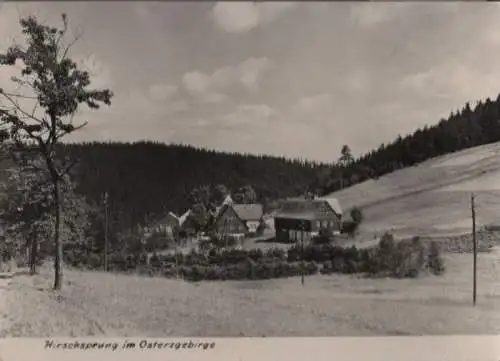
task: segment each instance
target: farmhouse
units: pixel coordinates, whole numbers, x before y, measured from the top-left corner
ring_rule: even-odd
[[[166,216],[158,221],[155,225],[153,229],[154,234],[155,233],[161,233],[165,234],[170,237],[173,236],[173,232],[175,228],[179,227],[180,224],[178,216],[171,212],[169,212]]]
[[[153,225],[145,228],[145,232],[146,236],[159,235],[166,236],[172,238],[175,230],[183,227],[191,211],[189,210],[182,215],[178,216],[172,212],[170,212],[165,216],[156,221]]]
[[[274,220],[274,224],[277,240],[284,242],[293,242],[301,240],[301,236],[306,241],[319,234],[319,230],[325,230],[335,234],[341,232],[342,220],[342,211],[338,201],[334,198],[294,198],[283,201],[279,210],[275,215]]]
[[[219,208],[216,213],[215,225],[217,233],[221,234],[242,235],[248,236],[257,233],[262,221],[263,213],[263,206],[259,204],[235,204],[228,202]]]

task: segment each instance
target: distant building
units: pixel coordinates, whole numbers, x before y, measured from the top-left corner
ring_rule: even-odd
[[[280,208],[274,217],[274,224],[277,240],[284,242],[295,242],[300,240],[303,235],[304,241],[308,241],[313,237],[319,234],[319,231],[323,229],[335,234],[340,233],[342,225],[342,210],[338,201],[334,198],[321,198],[306,197],[302,198],[294,198],[283,201]]]
[[[159,235],[166,236],[172,238],[176,229],[181,229],[185,223],[189,216],[191,211],[189,210],[180,216],[178,216],[172,212],[170,212],[165,216],[156,221],[151,225],[145,228],[145,236]]]
[[[191,214],[191,210],[189,209],[183,214],[179,217],[178,218],[179,222],[179,226],[182,227],[183,227],[186,221]]]
[[[224,199],[220,206],[216,207],[214,212],[212,212],[212,214],[216,219],[218,216],[220,211],[226,206],[230,206],[234,204],[234,202],[229,194]]]
[[[239,204],[229,203],[231,204],[226,204],[219,208],[216,213],[215,226],[217,233],[221,234],[240,235],[251,235],[257,233],[261,224],[263,217],[263,206],[259,204]]]
[[[165,217],[156,222],[155,226],[153,230],[154,233],[161,233],[166,235],[170,237],[173,237],[174,230],[179,227],[179,220],[178,216],[171,212],[169,212]]]

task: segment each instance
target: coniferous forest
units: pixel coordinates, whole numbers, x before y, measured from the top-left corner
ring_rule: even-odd
[[[451,113],[448,118],[440,120],[437,124],[425,127],[405,136],[399,136],[389,144],[382,144],[376,149],[348,162],[338,162],[329,170],[318,173],[312,185],[320,194],[327,194],[369,179],[374,179],[397,170],[414,165],[429,159],[468,148],[500,141],[500,96],[494,101],[488,98],[484,101],[480,101],[473,107],[468,103],[460,110]]]
[[[268,206],[277,199],[302,194],[318,171],[328,167],[318,163],[274,157],[224,153],[181,145],[169,145],[152,142],[118,143],[94,143],[66,144],[60,148],[60,156],[68,156],[78,162],[73,171],[73,178],[78,186],[78,192],[85,195],[87,200],[95,204],[101,203],[104,192],[108,192],[110,216],[119,228],[123,226],[146,223],[171,211],[179,215],[192,206],[189,195],[194,188],[206,185],[216,185],[221,184],[233,191],[245,185],[251,185],[257,194],[258,201]]]
[[[98,143],[66,144],[60,147],[60,155],[71,157],[79,162],[72,172],[79,191],[92,203],[100,205],[105,191],[109,193],[110,218],[117,228],[145,223],[148,217],[154,218],[171,211],[180,214],[190,207],[189,194],[194,188],[204,185],[222,184],[233,190],[244,185],[251,185],[257,193],[258,201],[267,205],[284,197],[300,195],[308,190],[324,194],[413,165],[433,157],[492,142],[500,141],[500,96],[494,101],[488,100],[479,102],[473,108],[467,103],[464,108],[451,114],[434,126],[427,126],[406,136],[400,136],[393,141],[357,158],[347,155],[347,160],[339,161],[340,150],[332,149],[332,164],[323,164],[302,160],[291,160],[279,157],[226,153],[180,145],[168,145],[152,142],[120,143]]]

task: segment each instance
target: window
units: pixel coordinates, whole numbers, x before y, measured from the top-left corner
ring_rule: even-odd
[[[320,221],[316,221],[316,228],[321,228],[321,222]]]
[[[328,226],[328,221],[327,220],[323,220],[322,223],[322,228],[327,228]]]

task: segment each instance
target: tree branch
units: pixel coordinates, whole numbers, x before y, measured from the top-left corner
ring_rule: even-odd
[[[61,59],[61,61],[65,59],[69,51],[73,45],[83,37],[83,32],[78,33],[80,34],[75,35],[74,39],[69,43],[65,49]]]
[[[29,99],[38,99],[37,97],[33,96],[28,96],[20,94],[11,93],[3,91],[2,90],[1,94],[14,98]]]
[[[77,160],[73,160],[60,174],[60,176],[63,177],[68,174],[73,167],[77,164],[78,164],[78,162]]]
[[[71,133],[77,130],[81,129],[87,125],[88,123],[86,120],[85,122],[77,126],[73,126],[70,124],[67,125],[71,128],[70,129],[64,130],[56,134],[56,139],[59,139],[65,136],[66,135]]]
[[[19,104],[9,95],[2,90],[1,89],[0,94],[1,95],[2,95],[13,105],[15,110],[19,112],[28,118],[40,124],[43,124],[48,126],[48,124],[44,119],[40,119],[30,114],[23,110]]]

